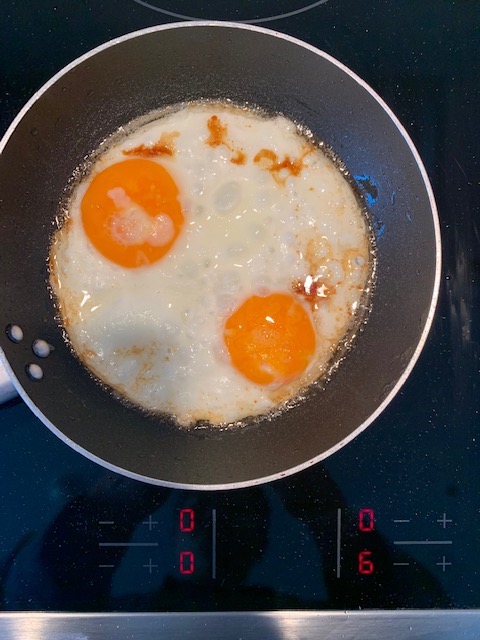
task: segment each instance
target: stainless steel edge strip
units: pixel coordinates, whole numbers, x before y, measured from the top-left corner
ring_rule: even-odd
[[[480,610],[449,611],[439,610],[423,611],[306,612],[289,611],[277,612],[204,613],[109,614],[0,613],[0,640],[104,640],[114,639],[119,640],[190,640],[324,640],[415,640],[478,640],[480,636]]]

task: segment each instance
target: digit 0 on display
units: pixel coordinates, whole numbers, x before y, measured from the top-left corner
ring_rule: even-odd
[[[183,533],[192,533],[195,529],[195,511],[190,508],[181,508],[179,515],[179,530]],[[195,570],[195,561],[194,552],[185,550],[180,552],[179,559],[179,572],[183,575],[192,575]]]
[[[361,532],[370,532],[374,530],[375,519],[374,510],[367,508],[363,508],[359,510],[358,517],[358,527]]]
[[[195,528],[195,513],[193,509],[189,508],[184,508],[180,510],[179,522],[180,532],[193,532]]]
[[[195,568],[195,564],[194,553],[190,551],[181,551],[179,559],[179,570],[182,575],[190,575],[194,573]]]

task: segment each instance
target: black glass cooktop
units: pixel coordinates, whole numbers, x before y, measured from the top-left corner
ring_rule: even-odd
[[[0,408],[0,610],[111,611],[182,611],[393,608],[480,608],[479,502],[480,374],[480,217],[480,137],[478,130],[480,71],[480,3],[475,0],[372,1],[324,0],[315,3],[262,1],[237,3],[154,0],[122,0],[66,2],[13,0],[3,3],[0,25],[0,116],[2,133],[30,95],[68,62],[105,41],[140,28],[187,18],[241,20],[286,32],[331,54],[367,81],[392,108],[412,138],[426,166],[438,204],[443,246],[443,267],[439,302],[430,336],[415,368],[395,400],[367,430],[321,464],[287,479],[254,488],[229,491],[197,492],[154,487],[115,475],[71,450],[44,427],[19,400]],[[2,242],[8,241],[8,229],[2,229]]]

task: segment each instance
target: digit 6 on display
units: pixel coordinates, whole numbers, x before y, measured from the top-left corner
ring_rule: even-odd
[[[360,574],[365,575],[371,575],[374,571],[374,565],[370,558],[372,552],[366,550],[359,553],[358,558],[358,570]]]

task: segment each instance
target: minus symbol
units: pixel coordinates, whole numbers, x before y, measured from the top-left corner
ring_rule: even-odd
[[[394,565],[392,566],[408,566],[411,564],[407,562],[397,562],[392,564]]]
[[[422,540],[418,541],[404,540],[400,540],[398,541],[393,541],[393,545],[451,545],[453,541],[443,540]]]
[[[158,547],[160,543],[156,542],[101,542],[97,544],[100,547]]]
[[[113,525],[114,523],[114,521],[99,521],[98,524],[101,525]]]
[[[396,523],[407,523],[411,521],[410,519],[394,519],[393,522]]]
[[[114,568],[114,565],[112,564],[98,564],[99,568]]]

